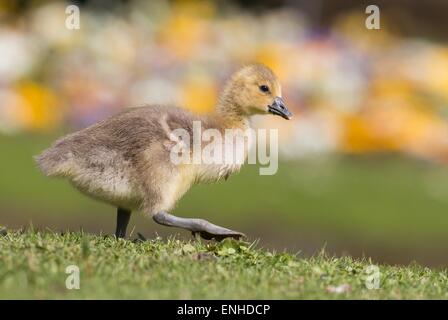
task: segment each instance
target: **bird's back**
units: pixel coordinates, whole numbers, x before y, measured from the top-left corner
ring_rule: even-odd
[[[89,164],[107,164],[112,160],[134,161],[137,155],[152,144],[166,138],[166,134],[160,120],[175,117],[178,126],[189,128],[194,115],[177,108],[169,108],[158,106],[144,106],[146,107],[131,108],[84,129],[58,139],[52,146],[36,157],[36,161],[43,172],[49,176],[62,176],[69,175],[74,166],[83,166]]]

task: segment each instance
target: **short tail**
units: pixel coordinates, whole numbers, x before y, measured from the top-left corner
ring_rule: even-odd
[[[34,160],[35,160],[40,170],[47,176],[53,177],[56,176],[62,176],[66,174],[68,170],[68,163],[70,158],[68,154],[61,152],[57,146],[52,146],[41,153],[40,155],[34,156]]]

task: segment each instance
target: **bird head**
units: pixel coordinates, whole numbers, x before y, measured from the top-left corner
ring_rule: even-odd
[[[234,74],[227,84],[221,99],[221,105],[227,106],[244,115],[249,116],[257,114],[271,114],[280,116],[285,119],[290,119],[292,115],[286,106],[282,98],[281,87],[277,77],[268,67],[260,64],[253,64],[242,68]]]

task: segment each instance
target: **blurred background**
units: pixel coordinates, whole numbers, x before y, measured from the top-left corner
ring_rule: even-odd
[[[280,129],[281,164],[275,176],[259,176],[257,166],[249,165],[226,183],[196,187],[181,200],[175,214],[187,216],[199,216],[246,233],[253,240],[259,238],[259,246],[311,255],[325,247],[331,254],[373,257],[374,261],[400,264],[415,261],[428,266],[447,266],[448,257],[448,2],[440,0],[374,1],[380,8],[381,30],[368,30],[365,26],[367,1],[284,1],[280,0],[258,1],[14,1],[0,0],[0,225],[10,228],[29,227],[58,231],[83,229],[92,233],[113,234],[115,221],[115,209],[80,195],[65,182],[46,178],[37,170],[32,158],[59,136],[89,125],[126,107],[155,103],[177,104],[198,112],[206,112],[212,109],[224,80],[244,63],[261,62],[271,67],[281,79],[284,98],[296,118],[288,122],[274,117],[254,118],[254,126]],[[134,215],[131,221],[132,239],[139,232],[149,238],[177,233],[188,238],[187,232],[158,226],[140,215]],[[80,30],[70,30],[65,27],[66,6],[75,3],[80,7]]]

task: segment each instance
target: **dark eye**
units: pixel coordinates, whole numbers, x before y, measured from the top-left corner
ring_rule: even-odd
[[[260,85],[262,86],[259,86],[260,91],[265,92],[263,93],[269,92],[269,87],[265,85]]]

